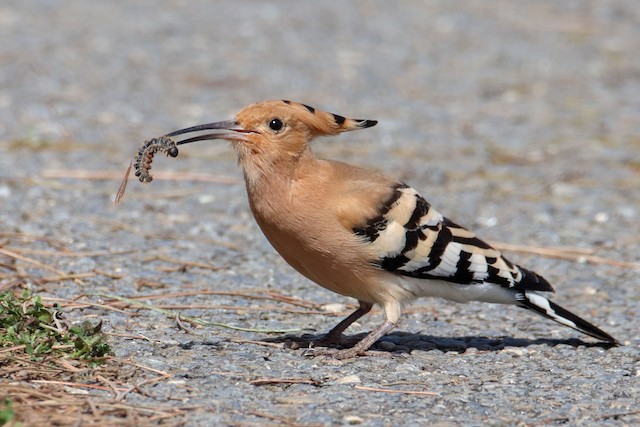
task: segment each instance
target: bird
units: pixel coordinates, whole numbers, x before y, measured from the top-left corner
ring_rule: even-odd
[[[619,344],[611,335],[548,299],[543,293],[554,292],[552,285],[539,274],[511,262],[498,251],[470,231],[442,215],[417,191],[403,182],[373,171],[338,161],[316,158],[310,144],[317,137],[338,135],[343,132],[369,128],[377,124],[376,120],[352,119],[289,100],[270,100],[249,105],[241,109],[232,120],[198,125],[175,131],[165,135],[171,138],[196,132],[213,131],[175,142],[179,145],[208,140],[227,140],[234,147],[244,176],[250,209],[258,225],[272,246],[291,267],[313,282],[333,292],[357,299],[359,307],[321,338],[312,343],[312,355],[328,355],[340,360],[370,354],[369,347],[399,324],[403,307],[421,297],[437,297],[460,303],[475,301],[516,305],[612,345]],[[374,305],[381,306],[385,320],[352,347],[336,348],[343,340],[343,333],[350,325],[370,311]]]

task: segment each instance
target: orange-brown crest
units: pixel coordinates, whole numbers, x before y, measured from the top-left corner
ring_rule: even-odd
[[[350,119],[339,115],[318,110],[308,105],[285,100],[273,100],[254,104],[244,107],[236,116],[237,123],[247,130],[258,131],[264,135],[269,134],[285,135],[287,132],[296,133],[298,138],[304,138],[307,142],[315,136],[332,135],[347,131],[371,127],[378,122],[374,120],[364,120]]]

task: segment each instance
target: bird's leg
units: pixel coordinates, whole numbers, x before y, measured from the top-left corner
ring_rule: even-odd
[[[333,349],[311,349],[304,354],[306,355],[313,356],[328,355],[340,360],[341,359],[348,359],[360,355],[365,355],[367,350],[380,338],[396,326],[395,324],[388,320],[385,320],[385,322],[371,332],[363,339],[351,348],[343,350]]]
[[[379,326],[368,334],[365,338],[358,342],[353,347],[344,350],[330,349],[311,349],[305,354],[311,356],[324,355],[328,355],[338,359],[345,359],[352,358],[359,355],[365,355],[367,350],[379,339],[395,327],[401,315],[401,305],[396,301],[391,301],[383,305],[385,313],[385,321]],[[351,323],[371,309],[372,304],[360,302],[360,308],[346,319],[335,327],[328,335],[339,334]]]
[[[335,358],[340,359],[346,359],[354,357],[358,355],[362,355],[379,339],[392,329],[397,325],[386,319],[385,322],[379,326],[353,347],[349,349],[341,351],[334,355]]]
[[[344,319],[326,334],[320,340],[314,341],[313,345],[318,345],[325,346],[333,344],[339,344],[342,338],[342,334],[350,325],[370,311],[373,305],[367,302],[359,301],[359,308],[357,309],[346,318]]]

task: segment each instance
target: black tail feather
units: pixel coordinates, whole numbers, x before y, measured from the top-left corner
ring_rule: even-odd
[[[618,341],[610,335],[599,328],[560,306],[549,300],[540,294],[531,292],[522,292],[517,294],[517,299],[521,307],[528,308],[545,317],[572,328],[592,337],[608,342],[615,345],[619,345]]]

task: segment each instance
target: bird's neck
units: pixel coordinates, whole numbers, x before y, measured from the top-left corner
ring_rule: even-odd
[[[253,191],[259,188],[264,190],[268,187],[277,186],[289,181],[295,176],[297,167],[305,163],[315,160],[309,148],[306,148],[302,153],[294,154],[285,152],[275,153],[269,150],[245,152],[246,148],[239,147],[238,154],[239,162],[242,167],[248,191]]]
[[[283,205],[290,197],[291,182],[313,169],[313,165],[317,160],[308,147],[297,156],[285,155],[276,157],[272,156],[261,156],[251,153],[251,158],[244,158],[240,155],[240,163],[243,169],[249,201],[255,214],[256,210],[266,213],[274,209],[281,209]]]

